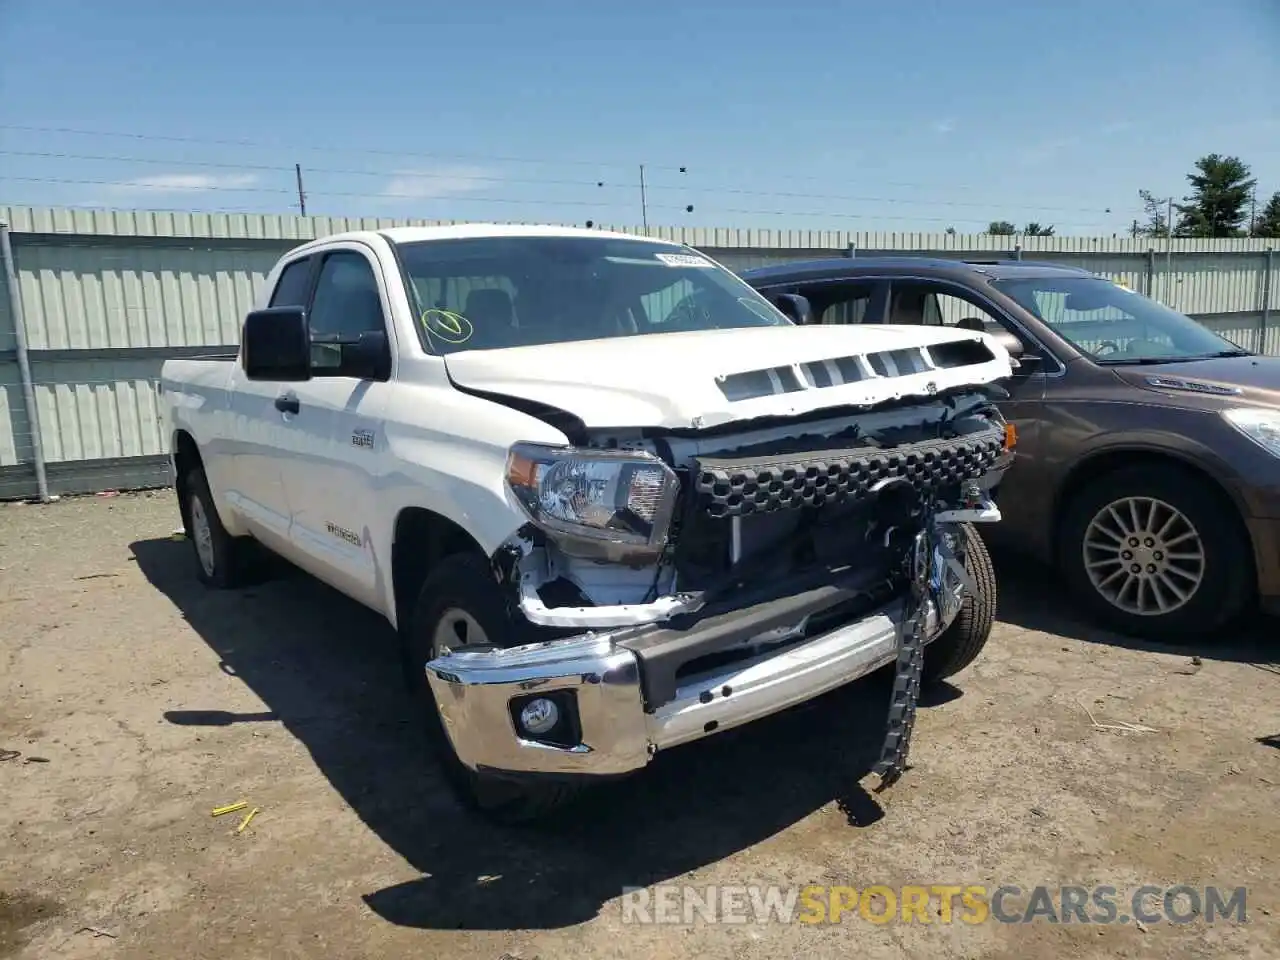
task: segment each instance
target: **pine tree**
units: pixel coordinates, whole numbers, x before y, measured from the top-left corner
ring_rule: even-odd
[[[1280,192],[1275,192],[1272,196],[1253,223],[1252,236],[1267,238],[1280,238]]]
[[[1211,154],[1196,160],[1196,172],[1186,175],[1193,188],[1192,194],[1184,198],[1185,203],[1175,205],[1180,215],[1176,230],[1179,236],[1211,238],[1242,236],[1247,219],[1249,202],[1256,180],[1252,178],[1249,166],[1236,157]]]

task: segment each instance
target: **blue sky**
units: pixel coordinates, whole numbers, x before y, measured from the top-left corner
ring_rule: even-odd
[[[936,0],[839,2],[507,0],[364,2],[93,0],[0,0],[0,203],[296,212],[293,163],[302,164],[310,213],[639,225],[639,164],[645,163],[649,223],[862,230],[980,231],[990,219],[1055,223],[1062,234],[1123,233],[1140,210],[1137,189],[1182,196],[1193,160],[1209,151],[1239,155],[1254,167],[1261,198],[1280,188],[1280,0]]]

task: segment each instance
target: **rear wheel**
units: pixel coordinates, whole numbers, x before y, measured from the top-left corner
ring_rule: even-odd
[[[519,823],[543,817],[571,800],[578,793],[577,784],[519,782],[470,770],[460,761],[450,742],[423,665],[446,652],[469,646],[510,646],[517,642],[517,631],[508,612],[508,603],[483,558],[472,554],[458,554],[444,558],[423,584],[414,613],[410,618],[405,644],[405,673],[430,741],[455,792],[466,805],[501,823]]]
[[[1205,633],[1221,627],[1243,612],[1251,595],[1252,569],[1250,544],[1235,513],[1221,493],[1204,480],[1178,467],[1157,468],[1138,466],[1118,470],[1091,483],[1069,502],[1062,518],[1059,564],[1075,591],[1103,621],[1119,631],[1152,640]]]
[[[962,524],[959,529],[965,567],[975,587],[975,593],[966,593],[956,617],[943,633],[925,648],[923,679],[924,683],[935,683],[959,673],[977,658],[989,639],[995,620],[997,589],[994,567],[985,543],[972,524]]]
[[[197,576],[204,584],[221,589],[233,588],[245,581],[248,563],[248,545],[244,540],[232,537],[226,530],[219,517],[203,470],[195,467],[187,473],[183,485],[183,499],[182,508],[196,559]]]

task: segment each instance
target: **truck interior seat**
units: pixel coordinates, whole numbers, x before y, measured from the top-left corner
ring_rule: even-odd
[[[514,315],[512,299],[506,291],[498,288],[471,289],[466,298],[463,314],[471,323],[473,331],[467,345],[477,349],[496,348],[510,345],[513,339]]]

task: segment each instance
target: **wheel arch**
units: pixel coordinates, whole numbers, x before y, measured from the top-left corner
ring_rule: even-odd
[[[394,520],[391,553],[393,602],[397,629],[404,629],[423,583],[434,568],[446,557],[461,553],[472,553],[488,561],[480,542],[462,526],[442,514],[424,507],[408,506],[399,511]]]

